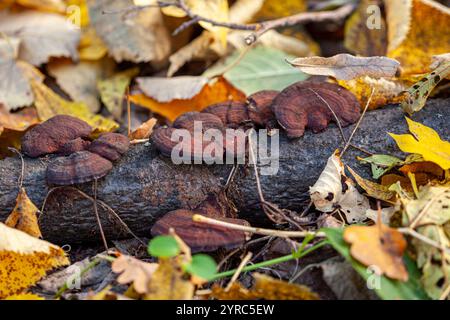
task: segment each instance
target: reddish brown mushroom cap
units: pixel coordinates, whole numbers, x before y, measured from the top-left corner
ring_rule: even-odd
[[[314,132],[319,132],[325,130],[329,122],[335,120],[330,108],[334,111],[342,126],[346,126],[357,121],[360,115],[361,106],[355,96],[348,90],[336,84],[328,83],[297,82],[283,90],[274,100],[272,105],[272,109],[280,126],[286,130],[288,136],[292,138],[301,137],[304,133],[306,127],[310,128]],[[329,106],[321,99],[317,95],[321,97],[327,102]]]
[[[204,153],[206,149],[210,147],[211,144],[216,144],[216,141],[206,141],[201,136],[199,141],[196,136],[186,129],[179,129],[170,127],[168,128],[161,127],[154,130],[152,137],[152,141],[164,156],[171,157],[172,155],[172,151],[177,145],[179,148],[177,156],[185,158],[184,151],[186,150],[190,151],[186,158],[196,160],[204,160],[204,156],[208,156],[210,153]],[[181,138],[178,141],[175,133],[176,130],[186,130],[189,136],[188,140]],[[221,156],[223,155],[223,146],[218,145],[217,148],[213,148],[212,156],[215,157],[215,150],[220,150]],[[171,140],[173,136],[174,141]]]
[[[83,138],[77,138],[67,142],[58,149],[58,154],[63,155],[69,155],[75,152],[82,151],[87,149],[91,142],[87,140],[81,139]]]
[[[231,101],[227,101],[221,103],[215,104],[208,107],[203,110],[202,113],[208,113],[213,114],[219,117],[226,126],[232,128],[236,128],[244,124],[250,120],[245,102]]]
[[[279,93],[279,91],[273,90],[265,90],[254,93],[247,98],[248,106],[248,111],[250,119],[257,125],[263,127],[270,125],[270,122],[274,120],[275,117],[271,108],[272,103],[275,98]]]
[[[86,151],[78,151],[66,157],[58,157],[49,163],[46,172],[47,181],[49,184],[60,185],[69,185],[83,183],[98,179],[106,175],[113,167],[110,161],[96,154]]]
[[[213,129],[224,130],[224,124],[221,119],[217,116],[213,114],[196,112],[188,112],[179,116],[173,123],[173,128],[179,128],[186,129],[192,132],[194,131],[194,126],[195,122],[201,123],[202,127],[202,133],[209,129]]]
[[[226,228],[192,221],[192,218],[195,212],[189,210],[179,209],[168,213],[154,224],[151,230],[153,236],[169,234],[169,229],[173,228],[178,236],[190,247],[193,252],[205,252],[214,251],[220,248],[232,249],[242,245],[247,239],[246,233],[241,231],[231,230]],[[239,219],[225,218],[218,218],[219,220],[244,225],[248,225],[247,221]]]
[[[81,137],[82,138],[87,138],[93,129],[85,122],[79,119],[66,115],[57,115],[27,131],[22,139],[22,152],[31,157],[37,157],[58,151],[60,147],[71,140]]]
[[[101,156],[111,161],[116,161],[124,154],[128,151],[130,144],[129,138],[121,134],[115,133],[104,133],[97,139],[92,142],[89,147],[88,150]]]

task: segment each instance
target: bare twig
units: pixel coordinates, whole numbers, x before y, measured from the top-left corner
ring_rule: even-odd
[[[367,101],[363,111],[360,117],[351,134],[348,140],[341,153],[341,157],[343,157],[344,154],[350,145],[351,142],[365,115],[367,111],[375,91],[375,90],[373,87],[370,95],[368,100]]]
[[[104,245],[107,252],[109,250],[105,234],[104,233],[103,227],[101,222],[100,217],[98,213],[97,202],[97,179],[95,179],[94,182],[94,201],[93,203],[95,216],[97,221],[102,239]]]
[[[263,34],[272,29],[287,27],[291,27],[300,24],[311,22],[339,21],[351,14],[355,6],[353,3],[347,4],[335,10],[328,11],[306,12],[299,13],[295,15],[290,16],[258,23],[248,24],[241,24],[223,21],[219,21],[194,13],[186,3],[185,0],[179,0],[172,2],[158,1],[158,5],[161,7],[173,6],[182,10],[190,19],[190,20],[180,25],[173,33],[173,36],[183,31],[190,26],[199,22],[206,22],[217,27],[223,27],[235,30],[253,31],[245,40],[247,45],[250,45],[256,42]],[[144,6],[125,9],[129,12],[145,8],[151,6]]]
[[[246,37],[245,41],[249,45],[255,42],[266,32],[272,29],[280,28],[285,27],[289,27],[300,24],[311,22],[339,21],[345,18],[353,12],[354,8],[354,4],[348,4],[332,11],[304,12],[291,16],[273,20],[262,22],[256,25],[255,32]]]
[[[402,228],[396,229],[401,233],[409,235],[429,245],[443,251],[447,254],[450,254],[450,248],[446,247],[443,248],[441,244],[423,235],[408,227],[409,228]]]
[[[332,114],[339,129],[342,139],[344,143],[347,143],[347,140],[343,131],[343,129],[340,120],[334,111],[326,100],[314,90],[309,88],[308,90],[312,91],[321,101],[325,103],[325,104]]]
[[[21,172],[20,176],[18,180],[19,189],[22,189],[25,167],[23,156],[21,152],[14,148],[10,147],[8,147],[9,150],[19,155],[19,156],[21,160]]]
[[[222,221],[207,217],[197,214],[193,215],[193,221],[203,223],[220,226],[225,228],[247,232],[254,234],[266,235],[284,238],[288,238],[292,237],[301,238],[311,235],[313,235],[316,237],[325,237],[325,234],[323,232],[301,231],[285,231],[270,229],[261,228],[257,228],[249,226],[240,225]]]
[[[249,252],[247,254],[242,260],[226,287],[224,291],[227,292],[230,290],[234,282],[236,281],[240,274],[242,270],[247,264],[251,258],[253,253]]]

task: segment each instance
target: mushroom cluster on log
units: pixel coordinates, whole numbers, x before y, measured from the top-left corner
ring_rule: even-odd
[[[149,236],[154,223],[168,212],[179,209],[192,209],[207,198],[207,194],[221,191],[230,172],[231,165],[175,165],[155,147],[155,142],[143,145],[135,145],[116,163],[110,173],[98,182],[98,199],[115,211],[137,235]],[[329,156],[343,144],[338,128],[332,124],[328,129],[316,135],[307,130],[302,138],[293,140],[287,138],[284,133],[280,132],[279,169],[276,175],[260,176],[262,190],[266,199],[282,208],[300,211],[308,200],[308,187],[313,185],[323,169]],[[82,242],[101,241],[91,199],[87,199],[73,188],[65,187],[48,195],[44,211],[40,218],[42,233],[47,240],[60,244]],[[386,132],[404,133],[408,131],[404,114],[399,106],[389,106],[382,109],[367,112],[353,139],[353,144],[374,153],[388,154],[400,157],[405,156]],[[240,167],[230,187],[228,196],[238,210],[238,217],[249,221],[252,225],[261,226],[268,221],[260,207],[253,170]],[[21,172],[21,161],[17,156],[0,160],[0,219],[5,220],[14,206],[18,191],[17,180]],[[34,203],[40,208],[51,187],[46,184],[46,168],[54,155],[37,159],[25,158],[25,172],[23,186]],[[413,115],[413,119],[435,129],[443,139],[449,140],[450,134],[450,99],[430,99],[424,109]],[[99,203],[98,209],[107,239],[113,239],[130,237],[114,219],[107,208]],[[355,157],[364,155],[359,151],[350,147],[345,155],[343,161],[361,175],[368,177],[370,168],[359,163]],[[92,195],[92,183],[78,185],[86,193]],[[343,129],[348,138],[353,129],[354,125]]]

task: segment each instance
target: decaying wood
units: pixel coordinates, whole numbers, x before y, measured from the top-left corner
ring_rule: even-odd
[[[118,161],[109,175],[98,181],[98,199],[109,205],[127,224],[136,233],[143,236],[149,236],[151,227],[155,220],[169,211],[180,208],[192,208],[207,197],[208,192],[218,192],[226,181],[232,166],[226,165],[173,165],[170,159],[161,156],[151,144],[134,145],[125,157]],[[285,208],[300,210],[308,198],[307,191],[320,174],[328,158],[336,148],[343,146],[338,129],[334,126],[319,134],[313,134],[308,131],[302,139],[291,141],[281,134],[280,141],[280,167],[277,175],[260,177],[265,199]],[[47,199],[44,213],[40,219],[41,228],[45,239],[60,244],[78,242],[101,241],[93,209],[92,201],[72,189],[58,189],[51,193]],[[371,152],[402,156],[394,142],[385,132],[403,133],[408,131],[403,113],[399,107],[388,107],[367,113],[353,140],[353,144]],[[253,170],[241,166],[229,190],[229,197],[239,210],[239,216],[250,221],[254,225],[262,225],[268,221],[259,206]],[[0,161],[0,220],[4,221],[14,206],[18,190],[18,180],[21,170],[21,162],[18,156]],[[23,184],[29,196],[39,208],[42,205],[50,188],[45,181],[45,170],[50,157],[37,159],[25,158],[25,174]],[[441,137],[448,140],[450,136],[450,100],[430,100],[424,109],[412,118],[437,130]],[[98,209],[103,219],[103,224],[107,237],[111,239],[129,236],[103,206],[99,204]],[[359,165],[354,157],[365,155],[351,147],[347,152],[344,160],[357,171],[367,176],[368,167]],[[79,186],[86,194],[93,195],[92,184]],[[354,127],[343,129],[348,137]]]

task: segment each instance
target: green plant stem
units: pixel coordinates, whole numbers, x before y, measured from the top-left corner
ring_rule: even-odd
[[[328,244],[328,240],[322,240],[311,247],[301,252],[302,253],[295,252],[291,254],[273,259],[254,264],[246,267],[242,269],[242,272],[252,271],[261,268],[266,267],[285,262],[292,260],[299,259],[327,244]],[[232,276],[236,272],[236,268],[228,271],[222,272],[215,275],[211,280],[211,281],[220,279],[226,277]]]

